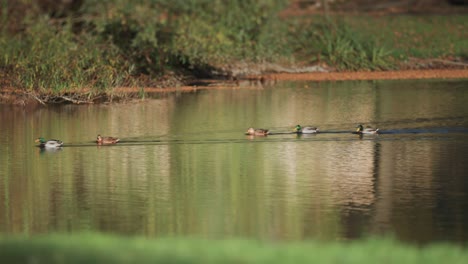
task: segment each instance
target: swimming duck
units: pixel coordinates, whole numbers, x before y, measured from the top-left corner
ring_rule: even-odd
[[[373,129],[369,127],[368,127],[364,129],[362,125],[360,124],[355,128],[357,128],[356,133],[359,134],[377,134],[379,130],[377,127],[377,129]]]
[[[115,137],[103,137],[100,135],[98,135],[96,141],[96,143],[100,145],[107,144],[115,144],[120,141],[120,139]]]
[[[316,127],[308,127],[310,126],[303,127],[299,125],[297,125],[294,130],[297,134],[309,134],[318,133],[319,129]]]
[[[269,130],[267,129],[255,129],[251,127],[251,128],[248,129],[245,134],[248,135],[250,135],[265,136],[269,134]]]
[[[46,140],[42,137],[40,137],[35,140],[35,142],[41,143],[39,145],[40,148],[51,149],[53,149],[62,147],[63,143],[61,140],[57,140],[53,139],[49,140]]]

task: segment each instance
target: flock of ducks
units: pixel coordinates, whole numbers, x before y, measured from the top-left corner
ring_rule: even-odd
[[[46,140],[42,137],[40,137],[35,140],[35,142],[39,143],[38,147],[45,149],[55,149],[63,147],[63,141],[54,139]],[[109,145],[118,143],[120,140],[119,138],[113,137],[97,135],[96,142],[97,145]],[[294,128],[293,133],[302,134],[314,134],[319,132],[319,129],[316,127],[307,126],[303,127],[300,125],[298,125]],[[267,129],[255,129],[251,127],[246,131],[245,135],[262,136],[267,136],[271,132]],[[360,124],[356,128],[355,134],[377,134],[380,129],[374,129],[369,127],[365,128]]]
[[[312,134],[319,133],[319,129],[316,127],[307,126],[303,127],[300,125],[298,125],[294,128],[293,133],[302,134]],[[374,129],[370,127],[365,128],[360,124],[356,126],[356,131],[351,133],[358,134],[378,134],[379,129]],[[265,136],[271,133],[268,129],[255,129],[251,127],[246,131],[245,135],[264,136]]]
[[[298,125],[294,128],[293,133],[302,134],[309,134],[318,133],[319,129],[315,127],[308,127],[310,126],[303,127],[300,125]],[[248,135],[265,136],[271,133],[270,132],[268,129],[255,129],[251,127],[251,128],[248,129],[245,134]]]
[[[54,149],[61,148],[63,145],[63,141],[54,139],[46,140],[42,137],[40,137],[35,140],[35,142],[39,143],[38,147],[42,149]],[[115,137],[104,137],[100,135],[98,135],[96,139],[96,144],[99,145],[107,145],[119,143],[120,139]]]

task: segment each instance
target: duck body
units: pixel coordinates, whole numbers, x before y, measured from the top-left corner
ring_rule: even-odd
[[[313,127],[309,126],[303,127],[299,125],[297,125],[294,130],[295,133],[300,134],[313,134],[318,133],[319,129],[317,127]]]
[[[96,141],[97,144],[100,145],[115,144],[119,142],[120,140],[119,138],[113,137],[103,137],[100,135],[98,135]]]
[[[63,146],[63,142],[60,140],[53,139],[47,140],[41,137],[38,138],[34,141],[39,143],[39,145],[38,146],[43,149],[55,149],[60,148]]]
[[[255,129],[251,127],[251,128],[248,129],[245,134],[248,135],[265,136],[269,134],[269,130],[267,129]]]
[[[355,128],[357,128],[355,133],[358,134],[378,134],[379,129],[374,129],[369,127],[365,128],[360,124]]]

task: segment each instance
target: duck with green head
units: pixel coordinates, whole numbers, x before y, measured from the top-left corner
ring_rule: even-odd
[[[363,125],[360,124],[355,127],[357,128],[355,133],[358,134],[378,134],[379,128],[375,129],[368,127],[364,128]]]
[[[36,143],[39,143],[38,147],[46,149],[54,149],[61,148],[63,145],[63,141],[54,139],[46,140],[42,137],[40,137],[35,140]]]
[[[319,129],[317,127],[313,127],[309,126],[303,127],[301,125],[297,125],[294,129],[294,132],[298,134],[311,134],[318,133]]]

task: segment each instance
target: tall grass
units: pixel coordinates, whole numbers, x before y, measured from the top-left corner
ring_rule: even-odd
[[[279,13],[288,5],[288,0],[256,0],[236,1],[214,0],[171,1],[167,0],[98,0],[76,1],[80,6],[45,5],[51,1],[10,0],[1,3],[0,58],[0,84],[33,91],[62,93],[90,88],[95,92],[110,91],[117,86],[134,86],[141,87],[151,85],[173,72],[184,75],[209,76],[213,71],[238,62],[260,63],[264,62],[309,64],[323,63],[339,70],[385,70],[398,68],[410,58],[468,58],[467,16],[442,17],[438,16],[416,17],[407,16],[389,17],[356,16],[338,17],[279,17]]]
[[[380,45],[374,38],[364,39],[354,30],[341,21],[337,23],[331,23],[318,27],[315,41],[319,46],[325,58],[327,58],[331,65],[335,65],[338,69],[345,70],[377,70],[388,69],[392,67],[391,62],[387,59],[390,52],[384,46]]]
[[[117,60],[118,55],[111,43],[108,47],[103,43],[96,43],[93,38],[79,39],[71,32],[70,27],[62,27],[58,29],[50,25],[47,19],[35,20],[27,29],[27,33],[9,38],[2,38],[0,42],[0,48],[4,51],[1,63],[4,68],[8,69],[7,76],[11,81],[13,86],[33,90],[60,92],[85,88],[104,89],[111,86],[118,85],[121,80],[125,78],[125,72],[118,71],[117,64],[122,63]],[[98,46],[106,46],[103,53]]]
[[[435,244],[419,247],[404,244],[388,239],[372,239],[350,242],[320,242],[316,241],[283,243],[273,243],[239,239],[221,240],[214,240],[190,238],[161,238],[157,239],[129,238],[96,234],[78,234],[73,235],[44,235],[31,238],[21,237],[0,237],[0,259],[5,263],[157,263],[307,263],[319,263],[323,264],[332,263],[355,264],[376,263],[422,263],[426,264],[437,263],[465,263],[468,258],[468,249],[459,246],[447,244]]]

